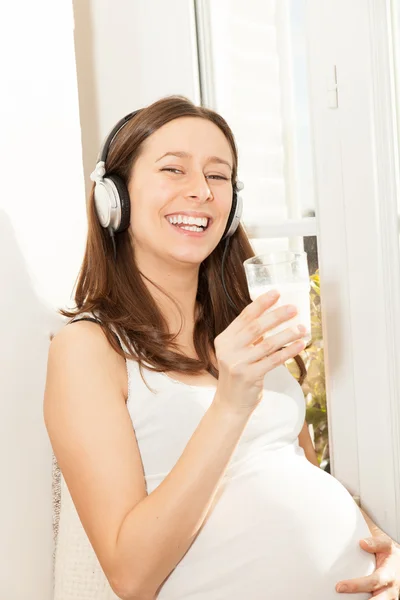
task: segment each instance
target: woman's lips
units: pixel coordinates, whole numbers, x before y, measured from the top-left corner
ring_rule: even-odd
[[[192,237],[203,237],[207,233],[211,226],[211,219],[209,222],[207,228],[202,231],[198,232],[199,231],[192,231],[185,229],[183,229],[177,225],[173,225],[166,217],[166,220],[170,226],[171,227],[179,234],[181,234]]]

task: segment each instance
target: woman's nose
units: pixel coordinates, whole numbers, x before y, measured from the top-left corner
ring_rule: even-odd
[[[191,177],[187,188],[186,197],[189,198],[194,199],[200,202],[205,202],[208,200],[212,199],[212,193],[209,186],[208,182],[203,174],[198,174]]]

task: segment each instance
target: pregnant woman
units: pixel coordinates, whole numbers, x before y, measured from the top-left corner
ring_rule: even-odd
[[[160,100],[120,121],[105,141],[92,177],[94,184],[88,207],[89,228],[86,251],[75,295],[76,311],[60,311],[72,321],[55,336],[50,346],[44,408],[46,424],[56,458],[84,528],[113,591],[124,600],[333,600],[339,597],[338,584],[349,586],[343,596],[366,600],[374,589],[378,599],[398,597],[398,546],[381,532],[370,549],[359,541],[374,532],[346,489],[335,479],[317,467],[305,421],[305,403],[301,388],[283,365],[303,349],[302,328],[290,328],[265,340],[262,334],[291,319],[296,310],[288,305],[265,312],[275,304],[279,294],[268,293],[250,302],[242,262],[254,254],[240,221],[241,207],[237,177],[237,151],[231,130],[219,115],[178,96]]]

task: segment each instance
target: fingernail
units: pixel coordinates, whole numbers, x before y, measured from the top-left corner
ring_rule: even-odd
[[[271,299],[275,298],[279,296],[279,292],[276,290],[271,290],[266,294],[267,298]]]
[[[298,331],[302,334],[306,333],[306,327],[302,325],[298,325]]]
[[[295,315],[297,312],[297,308],[294,306],[292,305],[287,307],[287,314],[290,315]]]
[[[371,547],[373,545],[373,541],[370,539],[364,539],[365,543],[369,546]]]
[[[340,585],[339,587],[338,585],[337,591],[341,593],[343,592],[347,592],[348,590],[348,586],[346,585]]]

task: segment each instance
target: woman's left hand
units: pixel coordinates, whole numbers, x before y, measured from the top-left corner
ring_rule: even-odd
[[[379,534],[379,535],[364,539],[359,542],[362,549],[368,552],[376,554],[376,570],[371,575],[360,578],[340,581],[336,587],[336,591],[350,593],[371,592],[373,597],[379,600],[398,600],[400,597],[400,545],[393,541],[390,537],[385,534]]]

